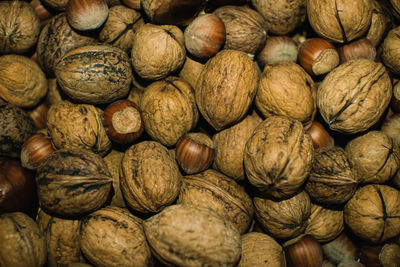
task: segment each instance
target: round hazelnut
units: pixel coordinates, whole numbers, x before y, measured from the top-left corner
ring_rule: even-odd
[[[366,266],[379,267],[393,266],[394,267],[399,265],[400,261],[400,247],[398,244],[390,242],[385,244],[375,245],[365,245],[361,246],[360,251],[360,262],[366,265]]]
[[[287,242],[283,245],[285,253],[288,266],[305,267],[321,267],[323,260],[323,253],[322,248],[320,244],[313,236],[309,235],[303,235]]]
[[[66,15],[69,23],[74,29],[84,31],[89,30],[93,30],[99,28],[106,20],[108,16],[109,11],[108,6],[106,0],[69,0],[66,9]]]
[[[359,249],[346,234],[342,232],[339,236],[329,242],[322,245],[322,248],[325,256],[334,264],[338,264],[346,259],[353,260],[357,260],[359,253]]]
[[[46,127],[47,119],[48,107],[46,103],[44,102],[43,102],[30,111],[28,113],[31,118],[33,121],[37,129],[43,129]]]
[[[286,36],[274,36],[266,39],[265,47],[258,53],[257,58],[257,62],[263,70],[266,65],[279,62],[286,61],[296,62],[298,55],[298,48],[296,43],[290,37]]]
[[[23,167],[34,170],[36,169],[43,160],[52,153],[54,152],[54,148],[52,146],[51,141],[42,134],[38,133],[33,135],[26,140],[22,146],[20,160],[21,158],[21,163]]]
[[[310,135],[312,139],[313,143],[313,146],[315,149],[325,147],[330,147],[334,146],[334,140],[329,133],[320,122],[316,121],[313,121],[310,127],[307,131]]]
[[[363,38],[349,43],[342,46],[338,49],[340,58],[341,63],[354,59],[365,58],[373,61],[376,57],[376,51],[375,47],[372,43],[371,41],[366,38]]]

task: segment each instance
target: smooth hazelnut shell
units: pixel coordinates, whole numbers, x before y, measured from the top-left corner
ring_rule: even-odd
[[[394,243],[388,243],[386,244],[382,244],[374,246],[367,245],[361,246],[360,251],[360,261],[368,267],[378,267],[395,266],[399,266],[400,262],[400,248],[398,244]]]
[[[47,114],[49,109],[46,103],[44,102],[42,103],[32,110],[28,112],[29,115],[33,121],[37,129],[42,129],[46,127],[47,119]]]
[[[322,245],[323,252],[330,262],[337,264],[345,260],[357,260],[359,252],[358,248],[346,234],[343,232],[337,237],[331,241]]]
[[[321,267],[323,260],[323,252],[320,244],[313,236],[309,235],[304,235],[298,239],[295,243],[285,246],[285,253],[288,267]]]
[[[266,43],[264,47],[257,56],[257,61],[262,70],[265,66],[265,65],[283,61],[289,61],[296,62],[298,55],[298,48],[296,43],[290,37],[286,36],[274,36],[266,39]]]
[[[375,60],[377,52],[375,47],[370,40],[366,39],[367,38],[364,38],[357,40],[342,46],[338,49],[339,54],[341,63],[343,63],[350,60],[363,58],[371,60]]]
[[[80,31],[93,30],[98,28],[103,25],[106,20],[108,16],[108,6],[106,0],[69,0],[66,9],[66,13],[69,24],[75,29]]]
[[[326,130],[322,124],[316,121],[313,121],[310,127],[307,131],[311,136],[314,148],[329,147],[335,146],[334,145],[334,140],[330,135],[328,131]]]
[[[52,146],[51,141],[42,134],[41,133],[37,133],[28,138],[24,143],[21,150],[21,163],[23,167],[33,170],[35,170],[44,159],[55,151]]]

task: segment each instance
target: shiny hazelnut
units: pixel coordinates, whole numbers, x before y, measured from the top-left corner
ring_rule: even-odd
[[[144,130],[144,124],[142,118],[142,113],[139,107],[134,103],[128,100],[119,100],[114,102],[107,106],[103,113],[103,125],[106,131],[109,138],[113,141],[120,144],[127,144],[133,142],[140,137]]]
[[[46,127],[47,119],[48,107],[46,103],[44,102],[42,103],[32,110],[28,112],[29,115],[33,121],[37,129],[42,129]]]
[[[376,267],[395,266],[399,266],[400,260],[400,246],[395,243],[388,243],[386,244],[382,244],[373,246],[369,245],[365,245],[360,248],[360,261],[364,264],[369,267]]]
[[[209,14],[200,15],[189,24],[184,33],[185,42],[185,46],[189,53],[198,58],[203,59],[208,58],[214,55],[219,52],[226,39],[226,31],[225,26],[223,22],[219,17],[214,14],[209,13]]]
[[[357,40],[342,46],[338,49],[339,54],[341,63],[354,59],[365,58],[371,60],[375,60],[377,52],[375,47],[370,40],[366,39],[367,38],[363,38],[358,40]]]
[[[54,152],[54,148],[52,146],[51,141],[42,134],[41,133],[37,133],[28,138],[24,143],[21,150],[21,155],[20,157],[22,166],[29,169],[34,170],[38,167],[42,160]]]
[[[69,23],[74,29],[84,31],[89,30],[93,30],[99,28],[106,20],[108,16],[108,6],[106,0],[69,0],[66,8],[66,12],[67,18]]]
[[[299,63],[306,71],[312,75],[320,75],[325,74],[329,72],[339,64],[339,55],[335,47],[328,41],[324,39],[320,38],[310,38],[303,43],[300,47],[298,55]]]
[[[400,84],[398,80],[394,83],[393,87],[393,91],[390,105],[391,109],[394,113],[400,113]]]
[[[264,48],[261,50],[256,59],[262,70],[267,64],[272,64],[278,62],[285,61],[289,61],[296,62],[298,55],[298,49],[297,45],[290,37],[286,36],[274,36],[267,39]]]
[[[128,7],[134,9],[139,10],[141,9],[141,5],[140,0],[122,0],[122,3],[126,5]]]
[[[180,138],[177,143],[176,148],[176,159],[178,163],[184,172],[188,174],[193,174],[207,169],[212,163],[214,159],[215,152],[213,142],[209,136],[203,133],[188,133]]]
[[[312,137],[313,147],[316,148],[326,147],[330,147],[334,146],[334,140],[327,131],[322,124],[316,121],[313,121],[310,127],[307,131],[311,136]]]
[[[358,252],[359,252],[358,248],[345,233],[341,233],[338,237],[331,241],[322,245],[322,247],[324,254],[329,260],[331,262],[337,264],[347,259],[348,260],[356,260],[358,257]]]
[[[323,252],[320,244],[313,236],[309,235],[303,235],[289,241],[284,244],[285,249],[285,253],[288,267],[321,267],[323,260]]]

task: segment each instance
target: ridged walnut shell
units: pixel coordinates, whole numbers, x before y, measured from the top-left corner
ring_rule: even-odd
[[[365,59],[358,59],[345,62],[330,72],[324,79],[318,88],[317,99],[317,106],[323,118],[328,125],[333,130],[348,134],[353,134],[365,131],[374,125],[380,118],[389,104],[392,94],[392,88],[389,76],[383,64]]]
[[[370,242],[377,243],[381,243],[400,234],[400,191],[386,185],[368,185],[358,189],[352,199],[348,202],[344,208],[344,220],[348,227],[358,236]]]
[[[302,125],[299,121],[285,117],[273,116],[259,124],[252,135],[248,140],[244,152],[244,164],[247,177],[250,183],[263,193],[278,199],[291,196],[296,193],[303,184],[311,171],[314,152],[311,136],[306,133]]]
[[[235,225],[241,234],[245,233],[248,229],[253,219],[254,209],[252,201],[250,197],[246,192],[243,187],[239,186],[234,180],[214,170],[207,170],[198,174],[190,175],[183,177],[181,189],[177,203],[181,204],[197,206],[211,209],[228,219]]]
[[[391,20],[390,11],[388,7],[383,3],[379,1],[371,1],[372,5],[372,11],[371,24],[367,34],[365,37],[372,42],[375,47],[379,45],[387,32],[387,31],[391,25]]]
[[[382,59],[384,63],[392,72],[396,74],[400,74],[400,53],[398,49],[398,48],[400,44],[400,26],[399,26],[390,30],[384,39],[382,46],[383,51],[382,54]]]
[[[221,130],[230,126],[240,121],[246,114],[255,96],[258,84],[258,74],[255,63],[244,53],[236,50],[223,50],[208,60],[203,69],[198,80],[195,88],[196,102],[200,112],[209,124],[217,130]]]
[[[241,240],[239,232],[233,224],[229,220],[222,217],[213,211],[205,208],[196,207],[188,205],[173,205],[165,209],[144,222],[144,228],[146,236],[153,253],[162,263],[170,265],[194,267],[201,266],[235,266],[240,259],[241,247]]]
[[[121,207],[122,208],[126,207],[126,204],[124,199],[122,193],[120,185],[120,176],[119,174],[122,161],[122,160],[124,153],[114,149],[104,157],[104,160],[113,179],[113,194],[110,205],[113,206]]]
[[[159,143],[154,141],[144,141],[130,147],[125,152],[122,162],[120,176],[121,189],[124,197],[128,205],[135,210],[144,213],[159,212],[167,206],[172,204],[178,197],[181,184],[181,174],[178,166],[174,158],[169,154],[168,149]]]
[[[151,252],[146,240],[142,225],[142,220],[131,214],[128,210],[116,207],[109,206],[94,212],[82,219],[82,223],[80,240],[82,252],[90,262],[96,266],[103,267],[122,267],[135,266],[142,267],[151,266],[152,258]]]

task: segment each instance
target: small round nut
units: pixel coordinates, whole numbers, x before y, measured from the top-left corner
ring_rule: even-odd
[[[262,70],[267,65],[283,61],[287,61],[296,62],[298,55],[298,49],[297,45],[293,40],[293,39],[287,36],[273,36],[266,39],[265,47],[258,53],[257,57],[257,61]]]
[[[305,267],[317,267],[322,266],[323,258],[323,253],[322,248],[320,244],[313,236],[309,235],[304,235],[287,242],[283,245],[284,247],[286,258],[288,266]]]
[[[51,141],[42,134],[38,133],[33,135],[26,140],[22,146],[20,160],[21,158],[21,163],[23,167],[33,170],[37,168],[42,161],[48,156],[55,151],[52,146]]]
[[[108,16],[109,11],[108,6],[106,0],[69,0],[66,9],[66,13],[68,21],[74,29],[84,31],[89,30],[93,30],[99,28],[106,20]]]
[[[316,121],[313,121],[310,127],[307,131],[310,135],[312,139],[314,148],[329,147],[335,146],[334,145],[334,140],[329,133],[320,122]]]
[[[372,42],[366,38],[362,38],[362,39],[357,40],[342,46],[338,49],[340,60],[343,63],[350,60],[354,59],[365,58],[373,61],[376,57],[376,49]]]

